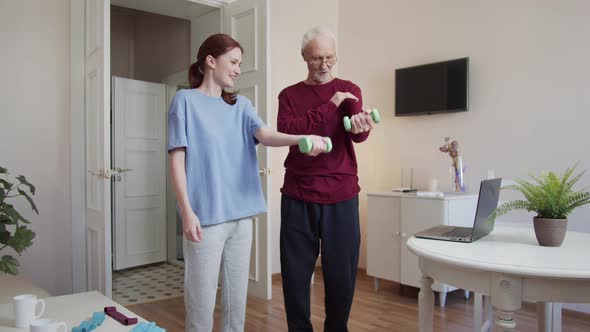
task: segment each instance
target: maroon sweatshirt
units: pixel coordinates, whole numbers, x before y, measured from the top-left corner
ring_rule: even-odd
[[[330,137],[334,146],[330,153],[323,153],[315,157],[300,153],[297,146],[291,146],[284,164],[286,169],[282,193],[291,197],[308,202],[329,204],[343,201],[353,198],[360,190],[357,173],[357,164],[353,142],[362,142],[367,139],[369,132],[354,134],[346,132],[343,125],[343,116],[349,116],[362,112],[362,98],[360,88],[351,82],[336,78],[328,83],[317,85],[308,85],[301,82],[286,88],[279,94],[278,131],[290,134],[311,134]],[[330,100],[337,91],[344,92],[349,92],[359,98],[358,102],[351,99],[345,99],[338,108]]]

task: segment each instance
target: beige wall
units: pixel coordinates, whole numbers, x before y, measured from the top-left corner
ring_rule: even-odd
[[[115,6],[112,6],[111,29],[111,61],[112,75],[150,82],[160,82],[164,78],[170,75],[186,69],[190,66],[190,21],[182,19]]]
[[[364,1],[340,0],[339,37],[342,76],[357,82],[363,88],[365,104],[380,108],[384,121],[371,135],[369,144],[362,144],[359,150],[361,185],[365,191],[386,191],[399,184],[400,167],[414,167],[417,183],[424,185],[430,177],[438,177],[443,184],[448,182],[449,157],[437,150],[446,135],[459,139],[461,153],[467,166],[467,182],[475,191],[480,180],[486,176],[488,169],[494,169],[496,175],[506,178],[525,176],[529,172],[551,169],[560,171],[579,160],[581,169],[590,169],[590,155],[586,146],[590,139],[590,93],[588,82],[590,75],[590,44],[588,40],[590,8],[585,0],[570,0],[558,2],[547,0],[500,1],[488,2],[464,0],[439,1],[435,0],[378,0]],[[402,67],[466,56],[470,57],[470,110],[464,113],[398,118],[393,117],[394,85],[394,69]],[[590,232],[590,207],[578,209],[570,218],[570,229]],[[508,216],[504,221],[513,223],[517,216]],[[587,174],[582,186],[590,184],[590,178]],[[525,224],[531,224],[527,215]],[[366,207],[364,196],[361,206]]]
[[[271,97],[270,109],[272,121],[269,125],[276,129],[276,123],[278,107],[278,95],[282,89],[305,79],[307,75],[307,67],[300,54],[301,38],[308,29],[320,25],[330,28],[338,36],[338,0],[327,0],[321,1],[303,0],[301,1],[271,1],[270,32],[270,58],[271,85],[270,89]],[[280,189],[283,183],[284,171],[283,162],[288,152],[288,148],[271,148],[271,179],[270,210],[272,225],[272,273],[280,273],[279,239],[280,221]]]
[[[20,1],[0,0],[0,73],[0,165],[8,168],[13,175],[23,174],[37,189],[34,199],[40,212],[38,216],[31,211],[27,203],[21,201],[14,205],[31,221],[31,226],[37,234],[33,244],[19,259],[22,273],[53,294],[67,293],[72,289],[71,266],[70,172],[69,81],[69,0],[41,1]],[[5,250],[0,251],[0,255],[10,254]]]

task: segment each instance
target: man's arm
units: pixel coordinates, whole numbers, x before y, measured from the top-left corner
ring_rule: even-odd
[[[290,134],[297,134],[316,133],[329,122],[334,121],[341,121],[340,116],[337,110],[341,103],[347,100],[359,100],[356,96],[349,92],[336,92],[329,101],[313,109],[303,111],[295,110],[290,101],[287,93],[284,91],[279,94],[279,107],[277,123],[277,128],[279,132]]]
[[[368,137],[371,130],[363,131],[360,129],[367,126],[367,121],[366,117],[370,118],[370,116],[365,113],[362,108],[362,94],[360,88],[354,84],[354,89],[350,92],[358,98],[358,102],[351,101],[347,101],[350,112],[351,122],[352,126],[352,130],[348,133],[352,141],[356,143],[360,143],[365,141]],[[370,121],[372,122],[372,118]]]
[[[277,121],[277,128],[279,132],[290,134],[316,133],[327,123],[338,117],[337,107],[333,102],[329,101],[313,109],[302,111],[295,110],[284,90],[279,96],[279,107]]]

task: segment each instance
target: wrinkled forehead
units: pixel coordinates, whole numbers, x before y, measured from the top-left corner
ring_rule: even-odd
[[[327,36],[319,35],[312,40],[308,43],[304,50],[304,54],[310,56],[326,56],[335,55],[335,43],[333,39]]]

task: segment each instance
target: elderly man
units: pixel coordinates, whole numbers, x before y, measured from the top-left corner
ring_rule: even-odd
[[[313,28],[304,35],[301,48],[303,59],[307,64],[308,74],[305,80],[284,89],[279,96],[278,131],[293,134],[309,133],[332,138],[333,150],[313,158],[298,151],[292,146],[285,162],[286,171],[282,190],[280,242],[281,266],[284,298],[289,331],[313,331],[310,319],[310,280],[320,251],[325,288],[325,305],[326,315],[324,331],[347,331],[347,323],[353,299],[360,244],[358,197],[359,190],[356,158],[353,143],[365,142],[374,124],[369,113],[362,110],[361,89],[352,82],[333,77],[332,70],[337,61],[334,35],[327,29]],[[345,132],[342,119],[349,115],[352,125],[351,131]],[[321,141],[312,143],[323,146]]]

